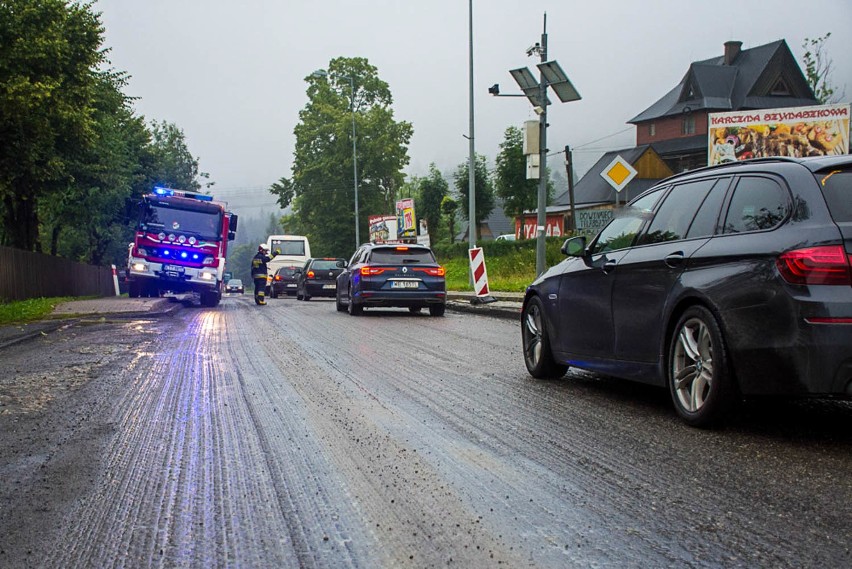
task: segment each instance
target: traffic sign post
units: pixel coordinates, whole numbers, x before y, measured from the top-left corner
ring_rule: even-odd
[[[618,194],[638,173],[633,166],[618,154],[602,171],[600,175],[611,185],[616,192],[616,205],[618,205]]]

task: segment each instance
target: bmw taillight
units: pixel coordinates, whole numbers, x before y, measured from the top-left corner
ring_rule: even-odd
[[[414,270],[424,272],[431,276],[441,277],[445,277],[445,271],[444,267],[427,267],[425,268],[415,267]]]
[[[373,276],[381,274],[387,270],[391,270],[391,269],[380,267],[363,266],[360,270],[361,276]]]
[[[825,285],[852,285],[852,271],[850,257],[841,245],[804,248],[786,252],[780,255],[776,261],[776,265],[782,277],[788,282],[792,284]]]

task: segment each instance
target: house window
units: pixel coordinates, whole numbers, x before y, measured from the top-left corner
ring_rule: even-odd
[[[655,137],[656,132],[655,123],[650,123],[648,126],[648,133],[649,137]]]
[[[684,135],[688,135],[695,134],[695,120],[694,116],[691,115],[683,117],[682,122],[682,129],[681,133]]]
[[[783,78],[779,78],[770,92],[770,96],[790,96],[790,91],[785,82]]]

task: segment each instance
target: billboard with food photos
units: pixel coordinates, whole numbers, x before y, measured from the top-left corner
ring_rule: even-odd
[[[754,158],[777,156],[799,157],[849,154],[850,140],[850,104],[750,110],[708,114],[708,164],[712,165]]]

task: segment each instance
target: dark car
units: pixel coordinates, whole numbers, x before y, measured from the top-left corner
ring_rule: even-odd
[[[432,251],[428,247],[417,245],[383,244],[368,243],[359,247],[337,279],[336,304],[338,311],[347,311],[352,315],[360,315],[365,307],[407,307],[412,312],[418,312],[428,306],[431,316],[443,316],[446,306],[445,270],[437,262]]]
[[[297,288],[297,276],[302,267],[295,265],[289,265],[278,268],[275,273],[272,279],[271,286],[271,296],[278,299],[278,296],[285,294],[289,296],[295,296]]]
[[[541,275],[527,290],[522,311],[522,339],[524,359],[530,374],[539,378],[561,376],[571,366],[669,388],[677,412],[691,426],[708,426],[718,422],[744,396],[777,394],[851,398],[852,387],[852,156],[760,159],[701,169],[668,178],[621,209],[595,239],[576,237],[566,240],[562,250],[569,258]]]
[[[296,299],[308,301],[313,297],[334,297],[336,293],[336,279],[346,265],[346,260],[339,258],[315,258],[307,261],[304,267],[297,275],[297,288]]]
[[[230,279],[227,283],[225,289],[226,293],[235,293],[244,294],[244,286],[241,279]]]

